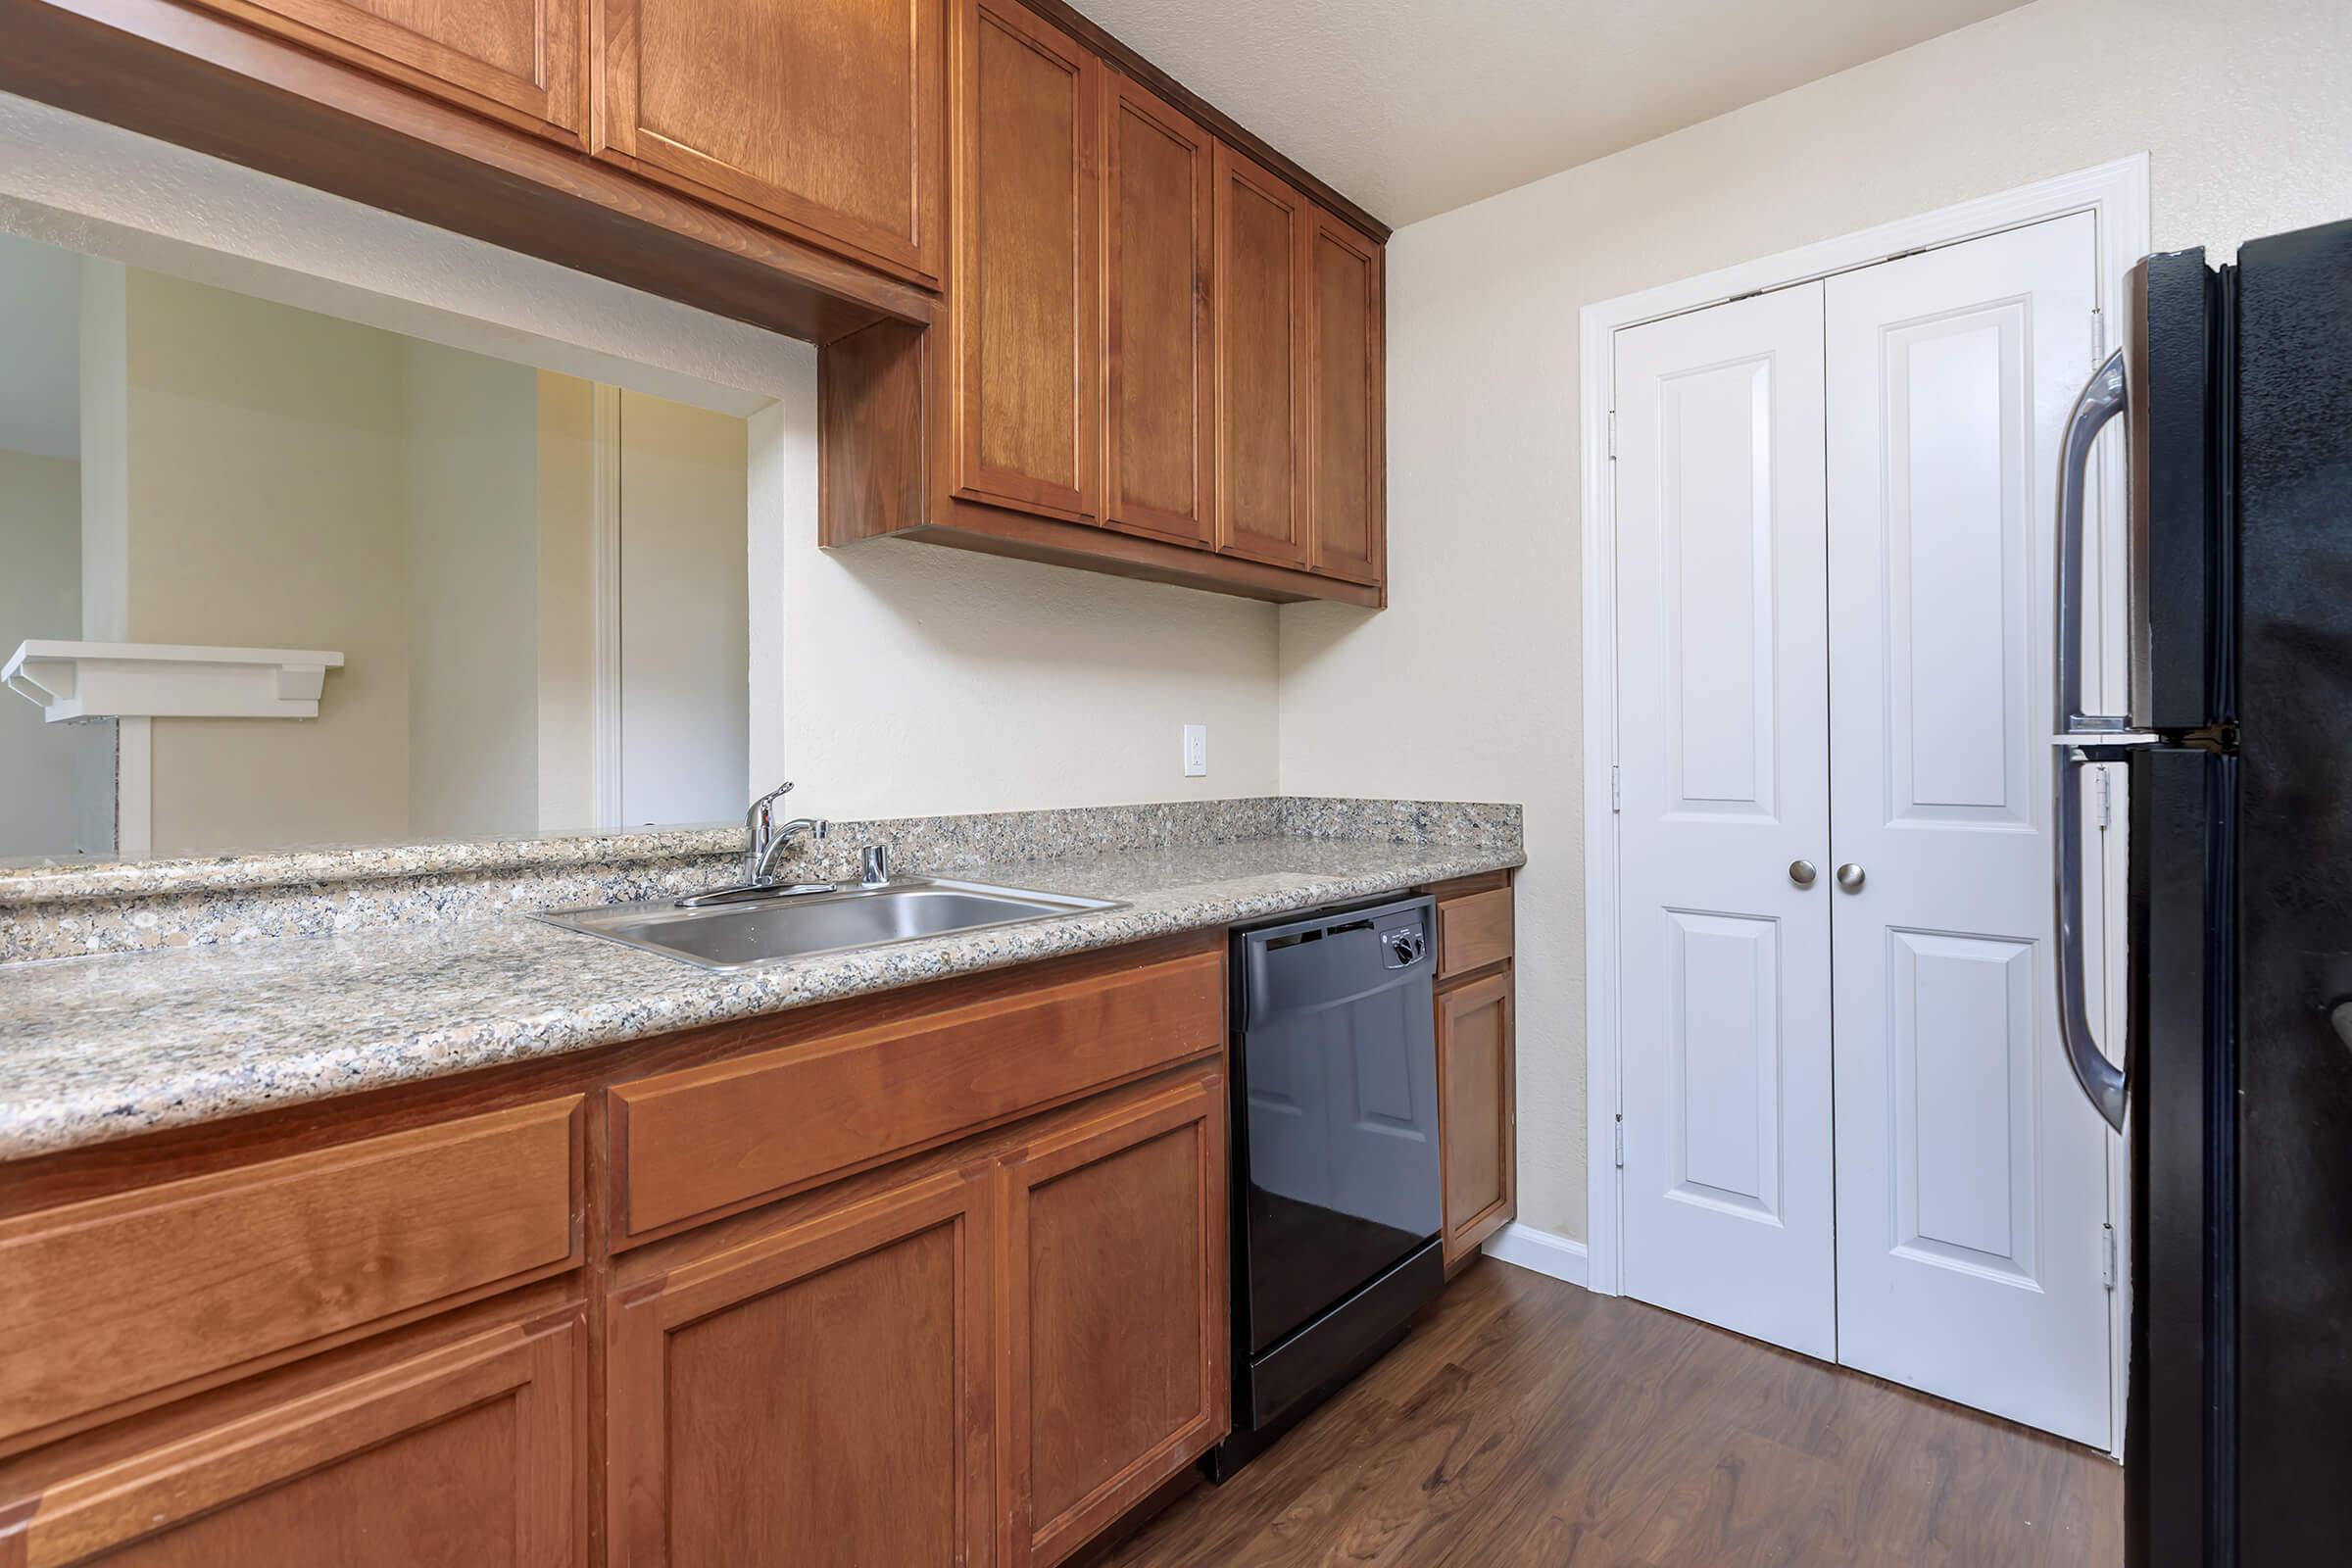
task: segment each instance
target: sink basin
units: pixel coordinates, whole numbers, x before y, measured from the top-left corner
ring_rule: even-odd
[[[549,911],[536,916],[549,924],[664,955],[711,970],[735,970],[774,961],[1115,907],[1114,902],[930,879],[901,879],[879,888],[855,887],[698,908],[679,908],[670,899]]]

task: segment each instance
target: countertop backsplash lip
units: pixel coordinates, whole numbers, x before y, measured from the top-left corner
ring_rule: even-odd
[[[0,965],[0,1162],[485,1067],[548,1056],[1181,932],[1245,923],[1524,864],[1516,808],[1425,810],[1316,810],[1313,831],[1257,833],[1235,841],[1086,850],[1046,859],[989,861],[976,853],[956,868],[981,881],[1024,880],[1054,891],[1116,900],[1116,906],[1020,924],[823,955],[717,974],[524,918],[519,908],[463,925],[418,921],[366,939],[198,943],[160,953]],[[1361,836],[1335,831],[1349,818],[1365,822]]]
[[[319,849],[211,858],[0,869],[0,964],[289,937],[348,936],[698,891],[731,879],[746,841],[742,827],[683,827],[629,832],[486,840],[387,848]],[[1487,803],[1260,796],[1036,810],[835,821],[827,841],[799,850],[786,871],[807,879],[854,877],[860,845],[886,843],[901,871],[961,876],[977,867],[1039,859],[1269,838],[1517,848],[1521,831],[1520,808]]]

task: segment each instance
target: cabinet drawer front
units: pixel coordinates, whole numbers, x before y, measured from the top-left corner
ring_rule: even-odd
[[[33,1429],[577,1259],[580,1097],[574,1096],[37,1212],[0,1226],[0,1343],[20,1348],[0,1359],[0,1439]]]
[[[1213,952],[976,1004],[950,1012],[797,1045],[749,1058],[661,1076],[610,1090],[621,1234],[636,1239],[677,1221],[800,1187],[1213,1050],[1223,1041],[1224,955]]]
[[[1439,904],[1439,979],[1466,973],[1513,956],[1513,929],[1512,889],[1503,887]]]

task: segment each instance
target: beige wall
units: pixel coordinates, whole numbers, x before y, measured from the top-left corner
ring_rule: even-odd
[[[595,709],[594,518],[596,500],[592,383],[551,370],[537,375],[540,416],[538,433],[537,673],[538,825],[541,831],[574,831],[594,826]]]
[[[747,421],[622,388],[617,393],[621,611],[620,619],[621,825],[740,820],[748,794]]]
[[[408,462],[401,375],[403,340],[386,333],[135,269],[119,269],[124,326],[122,493],[127,518],[125,634],[132,641],[342,650],[347,665],[330,674],[317,721],[245,720],[162,721],[154,726],[154,852],[159,855],[405,838],[409,822],[409,612],[405,551]],[[94,438],[85,399],[85,459]]]
[[[410,674],[408,772],[409,834],[427,840],[528,834],[537,830],[540,755],[538,740],[539,374],[531,368],[415,339],[399,338]]]
[[[2046,0],[1694,127],[1398,231],[1388,254],[1392,610],[1377,616],[1325,606],[1284,610],[1281,783],[1286,791],[1494,798],[1525,803],[1530,859],[1519,906],[1521,1220],[1573,1238],[1586,1235],[1577,333],[1581,306],[2137,152],[2150,154],[2154,243],[2230,249],[2259,234],[2352,215],[2352,10],[2336,0]]]

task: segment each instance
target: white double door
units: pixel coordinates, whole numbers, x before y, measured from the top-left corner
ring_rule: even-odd
[[[2050,814],[2052,531],[2060,431],[2096,350],[2094,220],[2086,215],[2034,225],[1628,329],[1615,338],[1623,1281],[1630,1296],[2101,1446],[2111,1441],[2107,1133],[2069,1076],[2054,1038]]]

